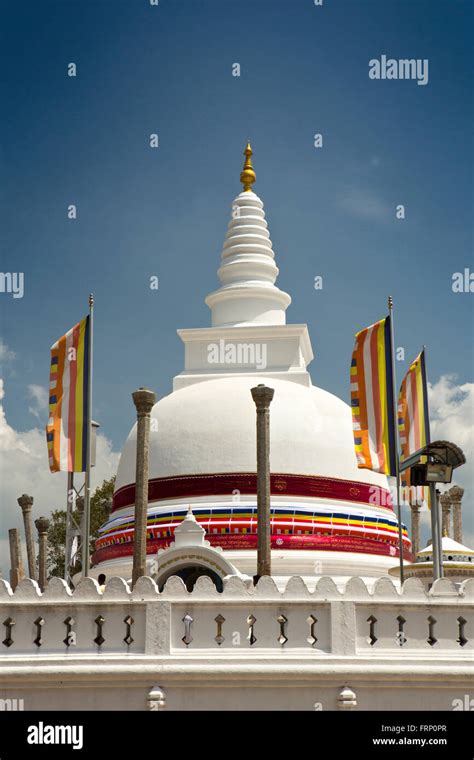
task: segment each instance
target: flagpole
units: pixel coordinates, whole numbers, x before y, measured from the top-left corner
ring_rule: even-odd
[[[393,310],[393,300],[390,295],[388,298],[388,305],[390,320],[390,334],[392,362],[392,408],[395,442],[396,450],[395,454],[396,480],[397,505],[398,527],[399,549],[400,580],[400,584],[404,583],[403,546],[403,535],[401,515],[400,492],[399,434],[398,429],[397,398],[395,364],[394,337]]]
[[[84,492],[84,511],[83,526],[82,549],[82,576],[86,578],[89,574],[90,561],[89,552],[90,528],[90,494],[91,456],[92,414],[92,389],[93,367],[93,329],[94,297],[92,293],[89,296],[89,337],[88,348],[87,413],[87,434],[86,457],[86,466]]]
[[[436,483],[429,483],[431,507],[431,527],[432,537],[433,559],[433,576],[434,580],[443,577],[442,554],[442,541],[440,528],[439,509],[439,502],[436,487]],[[426,444],[431,443],[431,436],[429,414],[429,406],[426,414],[427,418],[425,423],[426,427]],[[423,345],[423,357],[425,373],[426,387],[426,399],[427,397],[427,387],[428,383],[427,378],[426,345]]]
[[[69,584],[70,556],[70,551],[72,539],[72,511],[74,503],[71,499],[71,494],[74,488],[73,481],[74,473],[68,470],[67,477],[67,492],[66,515],[66,528],[65,549],[64,580]]]

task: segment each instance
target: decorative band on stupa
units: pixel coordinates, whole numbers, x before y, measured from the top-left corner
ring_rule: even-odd
[[[271,543],[273,549],[316,549],[320,550],[398,556],[398,524],[396,519],[372,517],[342,509],[331,511],[313,510],[309,513],[299,505],[271,507]],[[257,503],[251,505],[193,506],[193,513],[196,520],[206,531],[206,538],[213,546],[220,546],[224,549],[255,549],[257,545]],[[95,562],[127,556],[132,552],[134,527],[132,514],[121,518],[117,517],[103,526],[96,544]],[[149,510],[147,528],[147,553],[153,553],[173,542],[175,528],[181,524],[187,513],[187,508],[178,506],[165,512],[161,509]],[[411,559],[409,535],[403,526],[404,556]]]
[[[296,497],[294,505],[273,504],[271,510],[272,548],[331,550],[396,556],[398,543],[398,523],[393,513],[389,492],[385,489],[358,482],[313,476],[298,476],[274,474],[272,478],[272,494]],[[174,530],[182,521],[187,511],[181,504],[166,505],[162,500],[179,498],[202,497],[229,493],[237,487],[242,495],[255,495],[255,473],[220,474],[156,479],[150,482],[150,501],[155,501],[148,513],[147,529],[149,553],[165,547],[173,540]],[[214,545],[229,549],[255,549],[257,539],[257,504],[237,504],[194,505],[193,510],[196,519],[206,531],[206,538]],[[133,507],[133,485],[119,489],[114,498],[114,508],[117,513],[101,529],[96,545],[95,562],[128,555],[133,549],[133,511],[123,514],[123,510]],[[338,502],[332,507],[319,504],[297,504],[298,495]],[[374,506],[375,491],[378,511],[384,503],[385,516],[381,516],[380,511],[369,514],[363,510],[365,505]],[[407,531],[403,525],[403,537],[406,557],[410,559],[410,543]],[[347,502],[355,504],[351,508]]]
[[[293,497],[305,497],[334,499],[341,501],[360,503],[385,509],[392,510],[392,502],[389,490],[375,485],[358,481],[314,475],[301,475],[285,473],[271,473],[271,490],[273,495],[287,495]],[[215,473],[173,476],[149,479],[148,497],[150,502],[168,499],[186,499],[205,496],[231,494],[236,488],[241,494],[252,495],[256,493],[257,482],[256,473]],[[134,505],[136,484],[132,483],[118,489],[114,494],[112,512]]]

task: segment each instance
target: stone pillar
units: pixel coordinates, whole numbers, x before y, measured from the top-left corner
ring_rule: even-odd
[[[453,486],[448,492],[451,499],[453,515],[453,539],[461,544],[463,540],[462,519],[462,512],[461,503],[464,492],[464,489],[458,486]]]
[[[444,492],[440,497],[440,501],[442,512],[442,536],[452,537],[451,524],[451,498],[449,492]]]
[[[38,561],[39,568],[38,572],[39,580],[39,584],[41,591],[44,591],[47,583],[47,535],[49,527],[49,520],[43,516],[34,521],[38,532],[39,554],[39,563]]]
[[[146,573],[147,516],[148,502],[149,453],[150,414],[156,399],[155,393],[140,387],[132,396],[137,412],[136,457],[135,511],[134,530],[134,546],[132,580],[132,585],[135,585],[136,581]]]
[[[20,531],[17,528],[9,529],[10,560],[11,558],[10,585],[14,591],[18,584],[24,577],[24,570],[21,549]]]
[[[73,533],[72,542],[75,536],[76,536],[78,540],[75,563],[79,557],[82,567],[82,544],[84,532],[84,512],[85,500],[83,496],[76,496],[75,504],[75,508],[77,511],[77,515],[73,519],[72,523]],[[71,564],[68,569],[70,571]],[[70,563],[70,558],[68,560]]]
[[[34,580],[37,580],[37,575],[36,560],[33,534],[32,513],[33,497],[26,494],[24,494],[17,500],[22,510],[23,516],[27,552],[29,577]]]
[[[416,561],[417,554],[420,550],[420,504],[410,504],[411,512],[411,532],[412,552],[414,556],[414,561]]]
[[[269,407],[274,395],[274,390],[262,384],[251,389],[252,397],[256,405],[257,418],[256,422],[257,442],[257,523],[258,539],[257,562],[257,576],[271,575],[271,537],[270,514],[270,430]]]

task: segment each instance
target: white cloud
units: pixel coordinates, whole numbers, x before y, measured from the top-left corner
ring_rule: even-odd
[[[48,407],[48,393],[47,389],[39,385],[33,384],[27,385],[28,396],[31,402],[31,404],[28,409],[31,414],[32,414],[38,419],[46,424],[46,420],[47,416],[46,411]]]
[[[52,474],[49,470],[44,429],[35,428],[22,433],[15,430],[7,423],[3,407],[0,403],[0,450],[1,454],[0,501],[0,568],[5,578],[9,577],[8,528],[19,527],[23,538],[23,529],[21,511],[16,499],[24,492],[34,496],[33,515],[34,520],[41,515],[49,516],[52,510],[64,508],[68,475],[64,472]],[[109,478],[116,473],[120,453],[113,451],[111,442],[103,435],[99,434],[97,440],[97,464],[92,470],[92,488],[100,485],[105,478]],[[0,401],[4,396],[3,382],[0,378]],[[22,559],[26,562],[26,550]]]
[[[453,476],[453,482],[447,488],[454,484],[461,486],[464,490],[462,505],[463,533],[463,543],[474,548],[474,512],[473,508],[474,492],[474,472],[473,468],[474,454],[474,383],[456,384],[456,375],[442,375],[436,383],[428,385],[431,436],[431,440],[448,440],[459,446],[463,451],[466,458],[466,464],[455,470]],[[422,523],[428,537],[430,533],[430,515],[428,511],[422,513],[423,517]]]
[[[472,459],[474,452],[474,383],[465,383],[461,385],[456,385],[456,375],[443,375],[434,385],[430,383],[428,389],[431,424],[431,440],[444,439],[449,440],[461,447],[466,455],[466,459]],[[468,469],[466,464],[464,470]],[[459,473],[463,472],[462,468]]]
[[[15,359],[15,354],[7,345],[4,341],[2,337],[0,337],[0,363],[6,363]]]
[[[389,205],[381,199],[370,190],[361,188],[350,188],[339,198],[339,205],[353,216],[363,219],[370,220],[383,220],[388,219],[390,213],[395,214],[395,208],[390,209]]]

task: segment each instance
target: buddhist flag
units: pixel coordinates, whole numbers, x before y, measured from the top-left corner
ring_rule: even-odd
[[[86,472],[88,424],[87,414],[89,389],[88,384],[88,364],[90,360],[89,346],[90,336],[90,317],[87,316],[64,335],[51,347],[50,381],[49,392],[49,418],[46,430],[49,463],[51,472],[63,471],[74,472]]]
[[[398,423],[401,451],[400,462],[404,460],[430,442],[430,434],[425,355],[424,349],[412,363],[401,384],[398,402]],[[415,495],[410,491],[410,503],[421,503],[425,497],[425,488],[417,487]],[[405,470],[402,476],[402,485],[410,488],[410,470]]]
[[[397,456],[396,433],[393,409],[393,377],[390,315],[386,318],[357,333],[351,366],[351,400],[354,440],[355,449],[358,467],[393,476],[397,474]]]

